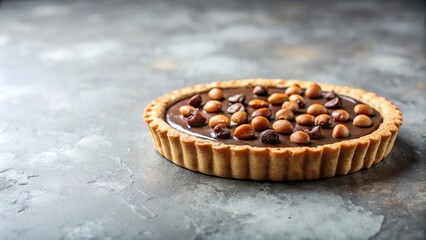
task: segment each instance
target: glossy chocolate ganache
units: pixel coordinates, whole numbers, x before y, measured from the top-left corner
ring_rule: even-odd
[[[310,95],[306,89],[301,89],[297,97],[302,97],[302,102],[293,96],[291,101],[297,102],[299,110],[293,110],[294,118],[288,119],[293,127],[292,132],[284,134],[274,131],[273,123],[277,121],[275,113],[285,106],[277,101],[274,106],[268,99],[274,93],[286,93],[286,102],[291,95],[286,88],[266,88],[257,87],[218,89],[214,92],[218,97],[213,101],[208,91],[201,93],[197,96],[183,99],[170,106],[167,110],[165,116],[166,121],[174,128],[191,135],[231,145],[248,145],[256,147],[297,147],[304,146],[313,147],[358,138],[374,131],[378,128],[383,119],[379,112],[350,97],[338,95],[333,92],[321,92],[314,97],[307,97]],[[245,127],[250,128],[254,123],[252,113],[260,108],[270,108],[270,116],[266,116],[269,122],[269,127],[254,131],[254,136],[248,138],[236,137],[236,129],[240,125],[230,121],[233,111],[228,112],[228,108],[239,101],[243,103],[234,106],[243,106],[241,110],[247,112],[248,118],[245,124],[250,125]],[[319,126],[314,123],[303,123],[298,116],[307,113],[307,109],[313,104],[319,104],[325,107],[325,114],[332,119],[327,125]],[[225,115],[231,124],[225,128],[226,136],[219,136],[217,131],[209,124],[209,120],[216,115]],[[198,124],[188,124],[188,120],[191,116],[184,117],[181,106],[188,106],[188,109],[192,109],[192,114],[198,110],[201,119]],[[337,121],[333,114],[334,110],[343,110],[350,114],[346,121]],[[267,102],[266,106],[259,107],[249,103],[256,98]],[[212,101],[212,107],[218,106],[218,110],[213,112],[204,110],[208,101]],[[369,108],[370,112],[364,115],[363,112],[361,107]],[[307,133],[309,136],[307,142],[296,141],[304,138]],[[312,114],[311,118],[319,114]]]

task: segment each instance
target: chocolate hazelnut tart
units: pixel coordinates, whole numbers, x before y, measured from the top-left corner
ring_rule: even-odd
[[[189,87],[171,92],[151,102],[145,110],[144,119],[150,129],[156,150],[167,159],[182,167],[205,174],[228,178],[277,181],[290,180],[313,180],[351,173],[378,163],[391,152],[399,129],[402,123],[402,115],[397,106],[372,92],[346,87],[292,80],[251,79],[217,82]]]

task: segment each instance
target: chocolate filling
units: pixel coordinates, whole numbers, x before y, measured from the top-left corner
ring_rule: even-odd
[[[300,145],[294,143],[289,140],[289,135],[279,134],[280,143],[274,145],[262,143],[259,137],[261,132],[256,132],[256,138],[249,140],[243,140],[232,137],[228,139],[217,139],[213,133],[213,129],[207,125],[200,127],[192,127],[188,126],[186,120],[179,111],[179,108],[184,105],[188,105],[188,97],[177,102],[168,108],[166,112],[165,119],[172,127],[181,131],[198,137],[221,142],[231,145],[248,145],[256,147],[300,147]],[[310,142],[307,146],[312,147],[358,138],[374,131],[378,128],[383,119],[379,112],[375,110],[374,114],[371,118],[373,123],[371,127],[365,128],[358,127],[353,125],[352,121],[355,116],[354,110],[354,106],[362,102],[356,100],[346,96],[339,95],[342,101],[342,105],[338,109],[346,110],[351,116],[349,121],[345,122],[337,122],[333,121],[330,127],[326,128],[322,128],[323,137],[318,139],[312,138]],[[261,99],[267,101],[268,96],[264,96],[252,95],[253,87],[249,88],[242,88],[222,89],[225,98],[222,102],[222,112],[218,113],[208,113],[203,111],[204,115],[208,118],[218,114],[222,114],[230,118],[232,114],[228,113],[226,110],[232,103],[228,102],[228,97],[242,93],[245,97],[245,109],[249,115],[248,124],[252,120],[251,114],[256,110],[246,104],[253,99]],[[350,136],[346,138],[336,139],[332,137],[332,133],[333,127],[338,124],[343,124],[350,130]],[[317,99],[310,99],[304,96],[306,106],[295,113],[295,117],[306,112],[307,107],[314,103],[324,104],[329,101],[324,97],[328,92],[323,92],[322,97]],[[272,115],[270,119],[270,129],[274,121],[275,114],[281,107],[281,105],[271,105],[270,103],[269,107],[272,111]],[[296,122],[292,121],[293,126],[295,131],[305,128],[311,129],[316,126],[306,126],[298,125]],[[200,93],[202,100],[202,106],[210,99],[207,92]],[[284,93],[285,89],[275,88],[268,88],[268,93]],[[331,112],[336,109],[328,109],[327,114],[331,115]],[[231,126],[232,133],[237,126]]]

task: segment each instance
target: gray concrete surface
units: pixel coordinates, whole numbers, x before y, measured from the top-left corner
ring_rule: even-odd
[[[421,2],[328,1],[320,3],[316,1],[117,1],[8,1],[0,3],[0,239],[425,239],[426,219],[426,125],[426,62],[424,52],[425,12]],[[348,176],[310,182],[277,183],[228,180],[201,175],[175,166],[156,153],[148,131],[140,116],[145,106],[153,99],[177,88],[217,80],[249,78],[254,77],[289,78],[352,86],[376,92],[397,104],[404,114],[404,123],[392,154],[377,166]]]

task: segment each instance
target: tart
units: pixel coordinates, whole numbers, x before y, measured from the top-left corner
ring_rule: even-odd
[[[225,81],[193,86],[171,92],[151,102],[145,110],[143,117],[149,128],[157,151],[167,159],[180,166],[201,173],[227,178],[276,181],[290,180],[309,180],[325,178],[351,173],[378,163],[391,152],[399,129],[402,123],[402,115],[397,106],[374,93],[347,87],[292,80],[252,79]]]

